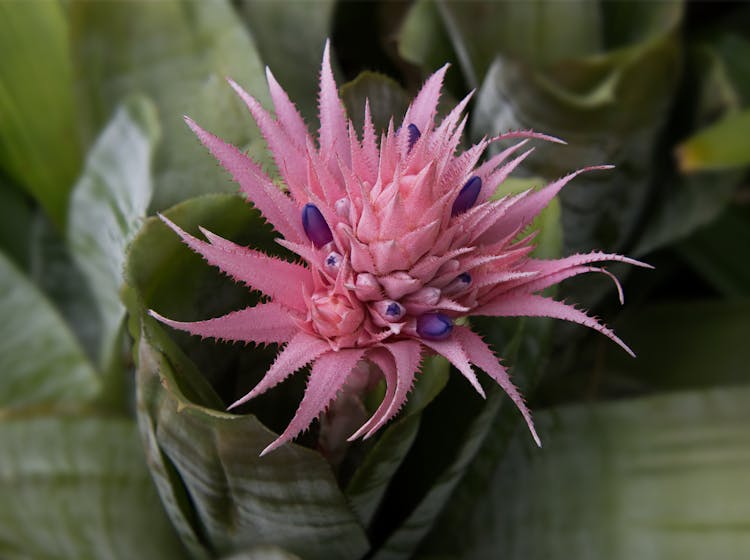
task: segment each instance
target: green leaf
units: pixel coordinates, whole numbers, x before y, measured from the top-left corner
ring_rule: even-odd
[[[276,436],[251,415],[237,416],[193,404],[180,391],[167,357],[150,348],[146,335],[140,339],[140,356],[150,352],[152,358],[139,361],[138,380],[139,390],[150,405],[138,413],[148,415],[140,421],[150,424],[161,452],[177,472],[194,506],[197,517],[211,549],[220,554],[227,554],[260,544],[275,544],[308,558],[349,558],[361,556],[367,549],[367,539],[339,489],[330,467],[318,453],[294,444],[287,445],[262,458],[258,455]],[[148,367],[156,363],[157,370]]]
[[[0,178],[0,250],[10,257],[22,269],[27,270],[29,266],[29,245],[32,220],[32,202],[26,198],[23,193],[13,188],[4,180]]]
[[[525,2],[475,2],[469,3],[436,0],[438,11],[455,50],[468,84],[473,88],[478,87],[496,55],[501,52],[542,67],[558,60],[584,56],[600,50],[603,21],[602,8],[597,0],[569,0],[564,3],[547,1]]]
[[[257,297],[215,271],[183,245],[177,236],[157,219],[149,219],[132,245],[128,258],[126,299],[131,316],[131,331],[137,339],[139,419],[157,484],[171,518],[190,549],[207,555],[227,555],[263,544],[277,545],[306,558],[348,558],[361,556],[368,548],[367,537],[350,508],[327,462],[316,452],[295,444],[286,445],[261,459],[259,452],[276,437],[258,418],[276,428],[283,427],[300,400],[295,388],[300,375],[272,391],[248,408],[257,414],[236,415],[224,412],[224,404],[245,393],[265,372],[275,352],[208,342],[169,331],[144,314],[147,307],[179,319],[195,319],[218,315],[257,301]],[[227,238],[270,251],[274,234],[260,219],[259,214],[238,196],[216,195],[190,200],[166,212],[167,216],[188,231],[195,232],[199,224]]]
[[[750,143],[748,139],[750,135],[750,108],[738,113],[729,115],[713,125],[699,131],[676,148],[676,155],[680,169],[684,173],[690,173],[710,169],[725,169],[750,165]]]
[[[41,290],[74,333],[92,364],[96,364],[98,360],[101,318],[91,289],[85,276],[75,261],[65,238],[42,212],[36,211],[32,217],[29,235],[29,275],[36,286]]]
[[[156,158],[153,209],[160,210],[186,198],[207,192],[232,191],[234,187],[183,122],[183,115],[189,115],[202,126],[236,145],[247,146],[260,154],[263,144],[242,103],[225,81],[225,77],[231,77],[263,102],[267,100],[267,89],[262,64],[247,33],[229,4],[223,0],[208,3],[183,0],[129,3],[103,3],[71,0],[69,10],[74,67],[79,78],[80,98],[90,116],[89,137],[93,137],[121,101],[134,92],[144,92],[157,104],[164,139]]]
[[[637,256],[646,254],[677,240],[682,239],[716,218],[726,206],[742,177],[741,170],[710,170],[700,173],[682,175],[675,169],[670,169],[662,175],[657,188],[653,188],[650,214],[644,228],[632,253]],[[736,110],[737,93],[727,77],[725,65],[712,49],[703,48],[690,51],[689,80],[686,87],[694,98],[684,110],[684,126],[699,128],[718,116]]]
[[[398,53],[403,59],[420,67],[427,72],[432,72],[455,58],[451,43],[440,17],[436,4],[431,0],[417,0],[411,7],[401,26],[398,37]]]
[[[525,441],[533,441],[516,408],[504,395],[499,410],[493,419],[479,450],[473,458],[450,495],[449,506],[440,511],[429,531],[419,545],[415,556],[430,555],[449,557],[453,554],[459,558],[467,547],[465,543],[465,520],[471,518],[478,502],[482,501],[499,462],[506,454],[509,443],[514,435]],[[553,329],[556,323],[551,319],[500,319],[478,318],[473,320],[473,327],[484,335],[493,348],[502,348],[503,361],[510,369],[513,381],[526,398],[533,397],[533,389],[549,366]],[[537,415],[532,402],[535,424]]]
[[[309,123],[317,123],[317,105],[318,77],[325,40],[332,35],[332,21],[335,4],[334,0],[286,0],[282,2],[260,2],[249,0],[240,0],[237,4],[237,10],[251,33],[253,41],[263,62],[270,68],[276,78]]]
[[[93,418],[63,418],[48,417],[7,419],[0,423],[0,488],[3,498],[0,502],[0,555],[10,560],[21,559],[143,558],[148,559],[183,558],[184,551],[160,505],[146,466],[134,424],[128,420]]]
[[[362,72],[353,80],[341,86],[341,97],[349,117],[354,124],[356,130],[363,130],[364,122],[364,115],[366,100],[369,100],[371,113],[375,130],[386,130],[392,116],[397,124],[402,120],[410,101],[407,94],[396,81],[382,74],[371,72]]]
[[[726,66],[728,77],[734,87],[737,91],[742,105],[746,106],[750,105],[750,40],[736,34],[728,33],[723,35],[715,46]]]
[[[534,69],[511,59],[499,57],[491,67],[479,93],[472,121],[472,138],[507,130],[531,128],[560,137],[568,142],[567,146],[548,144],[538,146],[537,153],[524,163],[522,173],[536,175],[552,180],[577,168],[604,163],[617,165],[616,170],[584,174],[561,191],[562,219],[566,252],[621,247],[635,231],[637,222],[645,207],[653,173],[650,156],[666,122],[667,111],[677,84],[679,52],[676,33],[668,28],[661,37],[648,43],[597,57],[565,61],[543,71]]]
[[[520,416],[500,389],[494,383],[487,391],[487,401],[483,401],[460,374],[454,370],[445,389],[423,413],[419,432],[410,452],[392,481],[373,521],[371,531],[377,552],[373,558],[384,559],[410,558],[422,540],[429,532],[443,512],[453,512],[453,494],[485,445],[488,437],[494,428],[499,411],[511,412],[514,416],[506,418],[505,433],[517,426]],[[511,342],[504,344],[496,323],[489,333],[493,347],[504,347],[506,357],[512,360],[520,341],[526,340],[520,337],[521,330],[517,321],[511,326],[516,334]],[[538,364],[539,348],[534,348]]]
[[[649,391],[682,388],[706,388],[720,384],[741,383],[747,381],[747,366],[750,356],[744,333],[750,332],[750,303],[746,299],[731,302],[713,301],[700,301],[654,305],[625,314],[615,326],[618,335],[628,342],[639,357],[635,361],[605,345],[600,346],[601,355],[595,374],[603,383],[631,391]]]
[[[299,556],[290,553],[279,547],[273,546],[259,546],[247,551],[232,555],[227,557],[223,557],[222,560],[302,560]]]
[[[428,468],[424,460],[431,456],[441,468],[434,478],[424,473],[429,482],[425,493],[411,511],[403,511],[408,502],[399,498],[390,507],[400,507],[393,522],[397,522],[396,530],[388,536],[373,558],[377,560],[390,560],[410,558],[415,548],[428,532],[438,515],[448,504],[452,493],[471,461],[479,450],[492,424],[492,420],[498,411],[503,394],[496,387],[489,391],[488,399],[477,413],[474,405],[461,410],[461,414],[469,416],[470,420],[460,422],[456,435],[443,432],[440,427],[428,421],[435,414],[455,414],[456,411],[439,407],[440,399],[424,413],[420,437],[423,433],[426,440],[414,442],[417,446],[407,459],[413,469],[421,462],[423,474]],[[449,385],[444,394],[453,396],[457,391]],[[403,490],[391,490],[391,500]],[[406,478],[414,479],[419,473],[412,471]],[[442,457],[436,460],[434,454],[438,454]],[[436,470],[431,464],[429,470]]]
[[[673,559],[688,560],[710,558],[726,560],[745,557],[750,551],[750,533],[747,529],[750,506],[742,489],[750,486],[750,410],[747,406],[750,390],[746,387],[684,393],[593,405],[577,405],[537,414],[537,424],[546,447],[537,450],[519,433],[472,515],[464,519],[460,558],[499,557],[513,559],[539,558],[558,559]]]
[[[99,379],[73,335],[50,302],[34,286],[4,255],[0,252],[0,308],[3,319],[0,326],[0,409],[18,409],[22,407],[48,405],[73,406],[82,404],[92,399],[99,391]]]
[[[67,206],[67,196],[79,167],[81,157],[74,105],[72,76],[67,38],[68,29],[60,2],[0,2],[0,50],[3,54],[3,61],[0,67],[0,168],[16,183],[35,197],[59,229],[63,228]]]
[[[100,318],[98,358],[100,367],[106,368],[117,348],[118,336],[125,311],[119,297],[126,248],[135,235],[145,216],[152,192],[150,168],[151,160],[159,134],[158,123],[155,108],[146,98],[131,98],[118,110],[89,153],[83,172],[72,193],[68,224],[68,240],[72,255],[91,288]]]
[[[691,265],[694,270],[709,282],[723,295],[730,298],[750,298],[750,261],[739,257],[750,244],[750,208],[737,206],[729,208],[722,216],[709,226],[700,230],[677,246],[678,251]]]

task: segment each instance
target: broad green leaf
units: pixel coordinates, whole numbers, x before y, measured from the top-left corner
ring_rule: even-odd
[[[88,280],[74,259],[66,239],[42,212],[36,211],[32,217],[29,235],[29,274],[33,282],[46,296],[73,332],[93,365],[98,362],[101,325],[101,317]]]
[[[632,253],[637,256],[646,254],[672,242],[683,238],[715,219],[726,206],[742,177],[741,170],[710,170],[700,173],[682,175],[674,168],[661,174],[659,185],[652,190],[651,210],[642,232]],[[735,110],[737,106],[737,93],[726,74],[726,66],[712,49],[704,48],[690,51],[690,79],[687,86],[694,99],[685,111],[683,126],[695,129],[704,126],[718,115],[722,115]]]
[[[286,0],[282,2],[261,2],[249,0],[240,0],[236,5],[237,10],[251,33],[254,44],[262,60],[268,67],[310,124],[317,123],[317,102],[318,78],[325,41],[332,33],[332,21],[335,4],[334,0]]]
[[[263,102],[267,101],[267,89],[262,65],[250,38],[227,1],[197,2],[186,0],[165,0],[158,2],[106,3],[71,0],[69,9],[73,58],[80,91],[80,98],[90,117],[89,134],[92,138],[123,99],[133,92],[143,92],[156,102],[164,136],[155,160],[155,183],[152,209],[160,210],[196,194],[235,189],[183,122],[183,115],[188,115],[205,128],[240,146],[250,145],[250,149],[260,152],[263,144],[242,103],[225,81],[225,77],[231,77]]]
[[[676,148],[676,155],[680,169],[684,173],[690,173],[710,169],[721,169],[732,168],[750,165],[750,108],[738,113],[729,115],[713,125],[699,131]]]
[[[550,180],[587,165],[607,163],[617,165],[617,170],[588,173],[573,181],[561,192],[562,220],[566,252],[620,247],[629,240],[645,207],[654,173],[651,154],[663,129],[678,81],[680,49],[676,28],[679,10],[675,15],[663,18],[660,29],[645,41],[590,56],[561,60],[538,68],[503,53],[494,60],[480,89],[472,119],[471,135],[475,138],[511,129],[530,128],[560,137],[569,142],[567,146],[544,144],[524,163],[522,173],[538,175]]]
[[[291,443],[262,458],[258,454],[276,437],[252,415],[238,416],[192,404],[181,394],[167,358],[148,348],[145,335],[141,340],[141,356],[146,352],[155,352],[151,360],[141,360],[138,375],[139,388],[150,402],[149,408],[138,413],[148,415],[141,422],[151,422],[159,448],[176,470],[193,504],[201,527],[211,548],[221,555],[262,544],[275,544],[308,558],[349,558],[361,556],[367,549],[367,538],[348,506],[328,465],[318,453]],[[155,362],[159,365],[157,371],[146,367]]]
[[[409,558],[443,513],[449,515],[453,510],[453,495],[485,446],[493,431],[498,428],[498,412],[502,411],[504,418],[502,426],[505,438],[519,423],[520,416],[507,397],[496,385],[488,383],[487,401],[483,401],[462,377],[454,371],[445,389],[422,414],[420,430],[409,454],[390,485],[373,522],[371,531],[377,552],[373,558],[382,559]],[[482,328],[495,348],[504,348],[503,353],[512,364],[520,342],[532,349],[537,365],[541,354],[536,336],[522,337],[518,321],[499,325],[495,322],[483,321],[485,325],[493,324],[490,329]],[[515,331],[511,339],[506,336]]]
[[[408,478],[413,479],[428,470],[425,460],[432,456],[434,461],[442,467],[435,478],[429,477],[428,489],[411,511],[403,511],[409,502],[402,498],[409,494],[399,486],[392,487],[389,504],[387,497],[385,504],[396,509],[395,518],[390,521],[397,526],[396,530],[388,535],[373,557],[377,560],[390,560],[410,558],[414,550],[427,533],[438,515],[449,504],[450,496],[470,463],[478,451],[492,424],[492,420],[497,413],[503,396],[497,388],[491,388],[487,401],[477,412],[474,405],[461,411],[461,415],[470,415],[471,421],[462,421],[456,435],[441,433],[441,427],[429,421],[433,414],[454,414],[453,420],[457,423],[456,410],[448,410],[440,407],[440,398],[423,414],[420,435],[424,434],[424,440],[417,439],[405,466],[411,469]],[[450,382],[443,394],[456,393]],[[431,464],[429,470],[435,469]],[[452,448],[449,443],[457,446]]]
[[[99,391],[99,379],[72,333],[55,309],[39,290],[10,261],[4,254],[0,253],[0,314],[3,318],[0,325],[0,409],[18,409],[22,407],[49,405],[73,406],[82,404],[92,399]]]
[[[149,416],[149,411],[159,394],[156,384],[160,381],[158,376],[153,376],[148,383],[137,384],[136,389],[137,419],[150,471],[164,508],[183,544],[188,550],[192,558],[206,560],[212,557],[186,489],[173,465],[160,449],[156,436],[155,426]],[[136,361],[140,369],[156,370],[159,366],[157,362],[159,355],[152,351],[150,346],[136,342],[137,357]],[[131,288],[126,288],[124,301],[132,303],[136,297]],[[135,329],[139,329],[140,321],[139,316],[130,316],[131,332]],[[182,360],[182,364],[190,365],[188,360]],[[189,371],[194,379],[194,368]]]
[[[726,297],[733,298],[750,297],[750,261],[739,257],[750,245],[750,212],[748,208],[738,206],[729,208],[722,216],[709,226],[700,230],[677,246],[679,252],[691,265],[696,272],[708,281]]]
[[[740,99],[740,103],[744,106],[750,105],[750,40],[737,34],[727,33],[720,38],[715,47],[726,65],[728,77],[736,90]]]
[[[125,311],[119,297],[126,248],[140,226],[145,216],[152,192],[151,173],[151,160],[159,133],[155,107],[146,98],[131,98],[118,110],[89,153],[81,177],[72,191],[68,225],[68,239],[71,252],[78,266],[85,276],[95,299],[100,319],[99,345],[97,356],[101,368],[106,368],[117,348],[118,335]]]
[[[184,551],[161,507],[146,466],[134,424],[129,420],[94,418],[19,417],[4,420],[0,425],[0,491],[3,497],[0,501],[0,555],[9,560],[32,558],[42,560],[53,559],[76,560],[85,558],[144,559],[184,558]]]
[[[467,82],[471,88],[477,88],[497,54],[501,52],[539,66],[543,66],[559,60],[580,57],[599,51],[602,46],[603,9],[597,0],[569,0],[563,3],[551,1],[517,2],[464,2],[436,0],[437,8],[456,53]]]
[[[680,2],[671,1],[652,4],[621,2],[601,2],[597,0],[569,0],[565,2],[538,0],[531,2],[465,2],[445,0],[435,0],[439,13],[470,87],[478,88],[497,54],[522,61],[537,68],[552,68],[556,63],[597,56],[601,53],[648,40],[678,19],[680,14]],[[571,70],[563,79],[576,81],[584,77]]]
[[[30,256],[29,251],[30,235],[32,220],[32,203],[23,193],[10,186],[6,181],[0,178],[0,250],[13,259],[16,264],[24,270],[28,269]]]
[[[0,170],[35,197],[59,229],[63,229],[68,201],[67,196],[79,168],[81,156],[74,106],[73,85],[67,37],[68,30],[61,3],[53,1],[32,2],[0,2],[0,50],[3,54],[0,66]]]
[[[247,551],[222,558],[222,560],[302,560],[299,556],[290,553],[279,547],[273,546],[259,546]]]
[[[748,380],[747,365],[750,355],[745,333],[750,332],[750,303],[746,300],[729,301],[699,301],[653,305],[624,314],[615,326],[618,334],[630,344],[639,357],[635,361],[603,345],[596,375],[605,383],[613,384],[617,388],[638,392],[682,388],[706,388],[719,384],[741,383]]]
[[[299,394],[288,394],[303,377],[298,376],[270,392],[247,409],[257,414],[235,415],[223,411],[225,404],[247,391],[264,374],[275,352],[202,341],[167,330],[143,313],[150,308],[179,319],[195,319],[218,315],[258,300],[244,287],[235,285],[188,250],[174,233],[156,219],[149,219],[131,247],[127,267],[127,300],[131,318],[131,331],[137,338],[139,420],[156,481],[170,516],[190,548],[211,555],[227,555],[261,545],[276,545],[305,558],[348,558],[361,556],[368,549],[367,537],[350,508],[328,464],[319,453],[295,444],[286,445],[261,459],[259,452],[276,437],[256,416],[277,429],[283,426],[299,402]],[[199,225],[241,243],[247,241],[264,250],[271,250],[273,234],[251,207],[238,196],[216,195],[190,200],[166,212],[168,217],[193,234]]]
[[[481,446],[457,484],[450,496],[449,505],[440,512],[422,541],[415,556],[435,554],[450,557],[451,552],[459,557],[465,546],[464,539],[465,520],[473,515],[477,503],[483,500],[488,486],[493,478],[496,467],[507,451],[509,443],[514,435],[524,441],[533,442],[514,405],[504,396],[499,411],[493,419]],[[503,320],[483,318],[473,320],[474,325],[494,347],[503,349],[504,363],[509,366],[513,381],[527,399],[533,395],[533,389],[549,366],[552,336],[556,322],[550,319],[522,319],[519,326],[516,319]],[[538,415],[532,399],[530,403],[535,423]],[[546,448],[547,442],[543,437],[542,443]]]
[[[427,73],[432,72],[446,63],[453,60],[455,55],[451,46],[451,42],[443,25],[436,4],[431,0],[417,0],[412,6],[406,16],[399,31],[398,42],[398,52],[401,57],[410,62],[421,67]]]
[[[747,526],[750,508],[744,489],[750,487],[750,409],[747,405],[750,389],[743,387],[684,393],[592,405],[573,405],[536,415],[545,448],[535,449],[519,434],[470,517],[464,518],[462,537],[451,550],[442,550],[443,557],[528,559],[532,558],[597,560],[601,559],[688,560],[732,560],[750,555],[750,532]]]
[[[392,116],[394,123],[400,123],[409,103],[409,99],[406,93],[400,85],[392,79],[384,75],[372,72],[362,72],[357,78],[341,86],[341,96],[349,117],[358,131],[363,131],[366,100],[369,100],[370,109],[376,131],[385,131]]]

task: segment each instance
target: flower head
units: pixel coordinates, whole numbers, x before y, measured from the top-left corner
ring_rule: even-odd
[[[284,344],[276,359],[259,384],[229,408],[235,407],[270,389],[300,368],[312,364],[307,390],[291,423],[264,453],[296,437],[329,406],[357,364],[366,359],[379,367],[386,381],[386,394],[375,414],[349,438],[370,437],[399,412],[413,384],[425,352],[441,353],[484,396],[472,364],[494,379],[516,404],[538,444],[530,414],[501,361],[478,335],[455,320],[467,316],[547,316],[575,322],[598,330],[633,354],[613,332],[580,310],[537,293],[571,276],[592,271],[607,272],[593,263],[616,260],[646,266],[627,257],[599,252],[553,260],[531,258],[533,235],[522,236],[533,219],[565,185],[578,174],[608,166],[581,169],[538,190],[492,200],[495,189],[533,150],[512,157],[530,138],[558,142],[555,138],[525,130],[483,140],[464,152],[457,151],[467,117],[461,117],[470,95],[437,124],[436,110],[446,66],[430,77],[408,109],[400,128],[392,123],[378,139],[367,103],[364,129],[360,136],[345,115],[331,70],[328,44],[324,53],[320,81],[320,131],[314,140],[297,110],[269,71],[267,77],[275,111],[275,119],[236,83],[229,81],[247,106],[266,139],[288,193],[280,191],[256,163],[235,148],[186,119],[188,124],[282,237],[276,242],[300,256],[304,264],[287,262],[239,245],[201,229],[207,241],[193,237],[162,216],[183,241],[211,264],[269,297],[269,301],[216,318],[195,322],[179,322],[150,313],[168,325],[198,335],[236,341]],[[521,141],[481,164],[479,160],[491,142],[517,138]]]

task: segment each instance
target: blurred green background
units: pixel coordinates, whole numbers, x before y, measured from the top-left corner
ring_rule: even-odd
[[[750,3],[740,2],[548,0],[472,2],[162,0],[156,1],[0,0],[0,559],[163,558],[330,558],[689,559],[738,560],[750,557],[750,44]],[[273,170],[259,131],[223,79],[230,76],[269,107],[264,66],[269,66],[313,129],[317,120],[317,77],[325,38],[330,38],[341,95],[354,123],[362,123],[365,97],[370,99],[378,127],[401,114],[428,74],[450,61],[444,108],[474,90],[465,144],[511,129],[530,128],[566,139],[568,146],[541,146],[503,190],[537,186],[587,164],[613,163],[616,170],[575,180],[541,218],[540,250],[546,257],[596,249],[615,251],[650,262],[655,271],[611,269],[624,279],[627,302],[621,309],[606,281],[584,278],[560,286],[557,296],[595,309],[639,355],[634,361],[605,339],[582,328],[539,320],[477,322],[510,366],[535,415],[545,447],[535,449],[501,394],[480,402],[441,362],[430,362],[406,410],[374,443],[352,446],[341,464],[330,465],[308,446],[292,444],[260,461],[257,455],[296,404],[305,379],[295,379],[239,416],[223,412],[224,402],[262,374],[273,353],[200,342],[165,331],[142,316],[145,308],[188,309],[199,318],[253,297],[206,267],[152,218],[163,210],[185,227],[203,225],[234,240],[275,251],[271,233],[181,121],[185,113]]]

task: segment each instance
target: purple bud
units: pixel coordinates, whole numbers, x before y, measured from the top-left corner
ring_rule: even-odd
[[[422,314],[417,320],[417,332],[422,338],[434,340],[442,340],[447,338],[451,333],[453,325],[451,319],[445,315],[437,312]]]
[[[396,323],[403,319],[406,313],[405,308],[399,303],[393,300],[386,299],[374,303],[374,309],[382,319],[390,323]]]
[[[325,267],[328,271],[333,273],[337,272],[340,267],[342,260],[342,255],[337,252],[333,251],[326,256],[324,263]]]
[[[302,225],[307,236],[317,248],[321,247],[332,241],[333,237],[329,226],[319,209],[313,203],[307,203],[302,210]]]
[[[408,151],[411,151],[414,145],[420,137],[421,133],[416,125],[415,126],[413,123],[408,125],[407,130],[408,128]]]
[[[461,189],[453,204],[451,216],[455,216],[464,213],[473,206],[476,201],[481,190],[482,184],[481,178],[477,176],[472,176]]]
[[[464,272],[457,277],[458,281],[465,286],[467,286],[471,283],[472,279],[470,274],[466,272]]]
[[[386,308],[385,314],[390,317],[399,317],[403,316],[403,309],[401,305],[396,302],[390,302]]]

